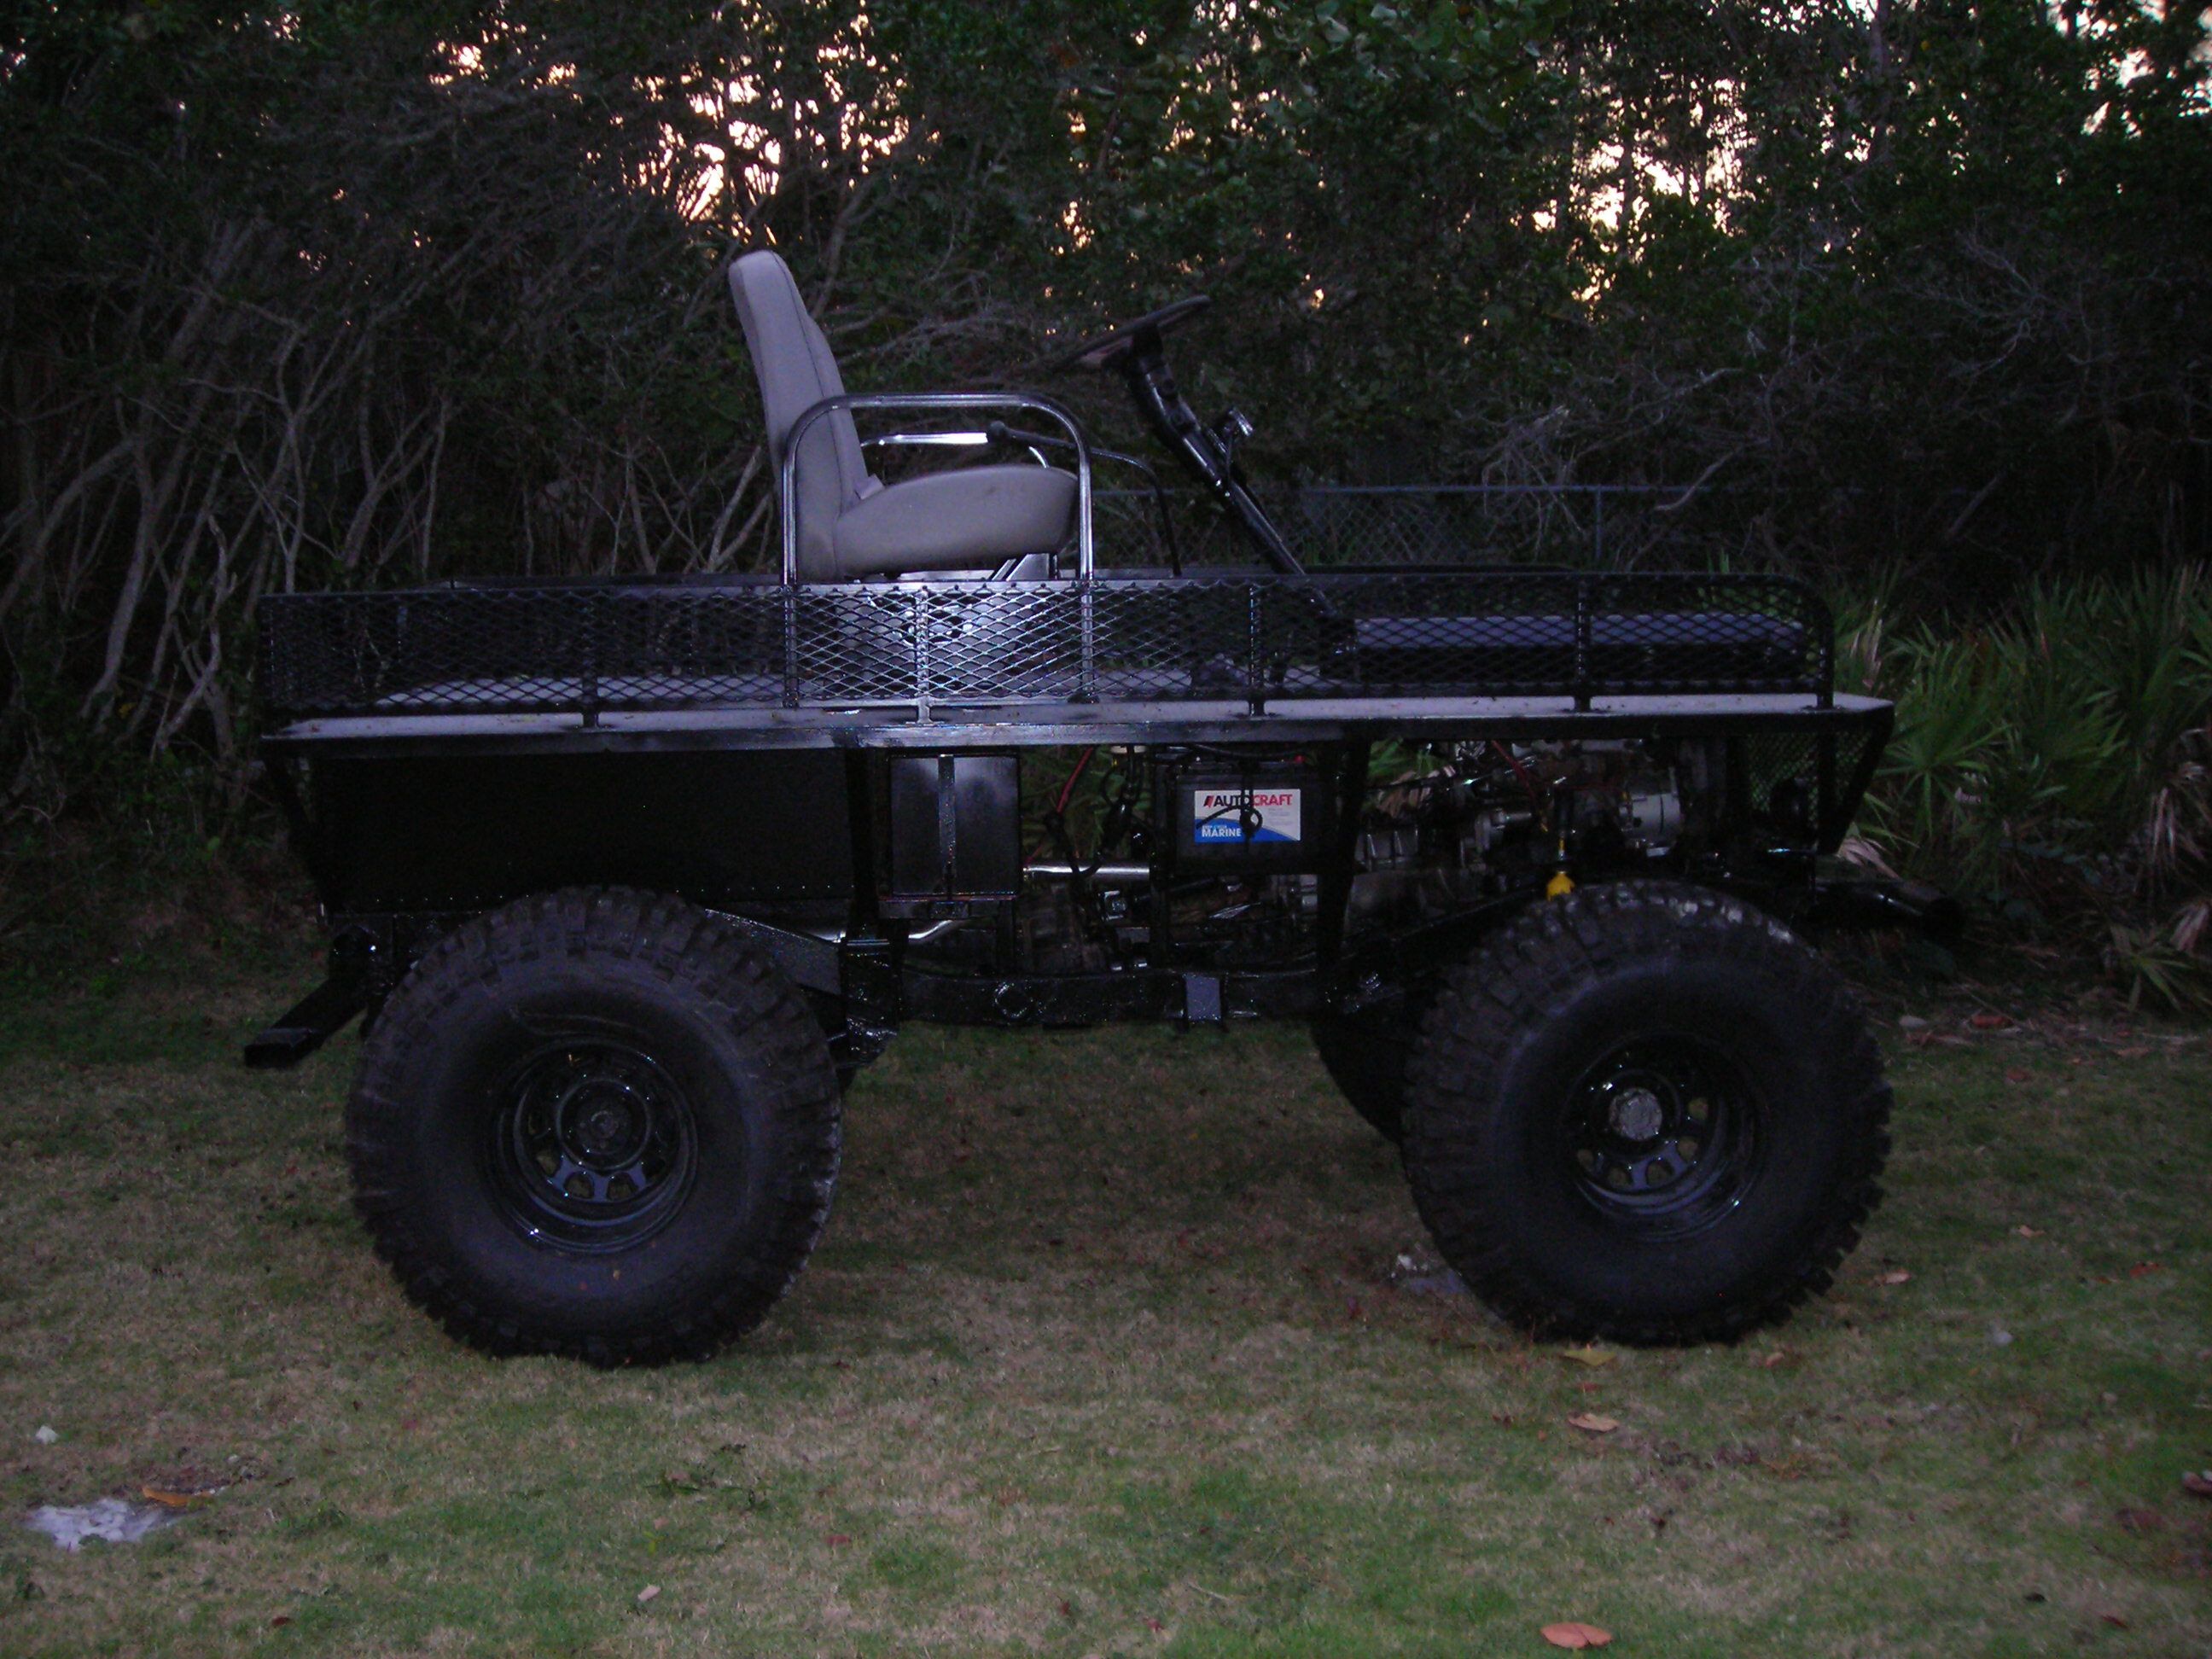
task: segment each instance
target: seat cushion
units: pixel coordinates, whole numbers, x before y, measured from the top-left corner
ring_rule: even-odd
[[[1077,489],[1075,476],[1057,469],[1021,465],[994,465],[923,474],[884,489],[848,507],[835,524],[835,552],[840,574],[845,578],[915,571],[985,568],[1015,556],[1055,550],[1071,532]]]

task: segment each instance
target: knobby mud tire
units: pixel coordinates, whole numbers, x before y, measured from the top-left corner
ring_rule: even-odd
[[[1689,885],[1650,883],[1585,888],[1526,911],[1449,975],[1427,1012],[1410,1065],[1402,1156],[1418,1207],[1448,1262],[1504,1316],[1543,1336],[1656,1345],[1733,1340],[1826,1289],[1879,1200],[1892,1101],[1878,1050],[1855,999],[1827,964],[1784,927],[1738,899]]]
[[[804,1000],[742,934],[693,906],[669,896],[600,887],[563,890],[521,901],[464,924],[418,961],[393,993],[364,1046],[345,1119],[356,1210],[408,1296],[459,1339],[492,1354],[554,1353],[608,1367],[704,1357],[757,1326],[791,1285],[824,1228],[841,1150],[840,1087],[820,1027]]]

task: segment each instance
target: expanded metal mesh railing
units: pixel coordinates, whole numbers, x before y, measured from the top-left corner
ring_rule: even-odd
[[[1256,713],[1277,702],[1319,698],[1464,696],[1565,697],[1772,692],[1830,696],[1832,626],[1817,596],[1790,579],[1753,575],[1605,574],[1506,569],[1036,582],[922,581],[789,588],[758,581],[458,586],[410,592],[269,596],[259,611],[262,701],[277,718],[413,714],[896,706],[928,714],[941,705],[1240,702]]]
[[[1762,732],[1740,738],[1741,805],[1752,822],[1810,831],[1823,848],[1832,848],[1844,838],[1871,778],[1887,727],[1863,720],[1812,732]]]
[[[1710,568],[1724,549],[1685,509],[1703,500],[1683,489],[1623,485],[1413,485],[1395,486],[1258,485],[1252,491],[1285,542],[1309,568],[1500,563],[1599,569],[1651,568],[1678,570]],[[1100,568],[1164,565],[1169,556],[1155,498],[1145,491],[1109,487],[1094,494],[1094,528]],[[1179,488],[1168,492],[1181,556],[1187,568],[1253,564],[1256,553],[1237,526],[1198,490]]]

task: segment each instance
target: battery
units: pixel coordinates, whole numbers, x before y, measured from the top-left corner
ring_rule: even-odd
[[[1331,842],[1332,795],[1320,773],[1309,768],[1268,767],[1249,771],[1180,775],[1175,782],[1177,865],[1272,872],[1316,871],[1321,867]]]

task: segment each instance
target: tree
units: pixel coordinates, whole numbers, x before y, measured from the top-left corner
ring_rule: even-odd
[[[190,754],[235,799],[244,775],[246,622],[261,591],[485,572],[729,568],[760,557],[771,520],[751,384],[719,283],[732,249],[771,242],[788,255],[859,383],[905,386],[1021,379],[1060,331],[1204,288],[1218,299],[1190,374],[1202,401],[1237,400],[1263,421],[1255,465],[1278,478],[1667,482],[1678,556],[1759,560],[1841,577],[1903,557],[1956,601],[2039,571],[2206,553],[2212,337],[2212,144],[2203,15],[2124,0],[1472,0],[1398,6],[1336,0],[651,1],[618,9],[491,0],[270,10],[215,0],[68,6],[16,0],[0,28],[0,769],[8,812],[55,812],[128,756]],[[1096,422],[1127,431],[1110,386],[1071,387]]]

